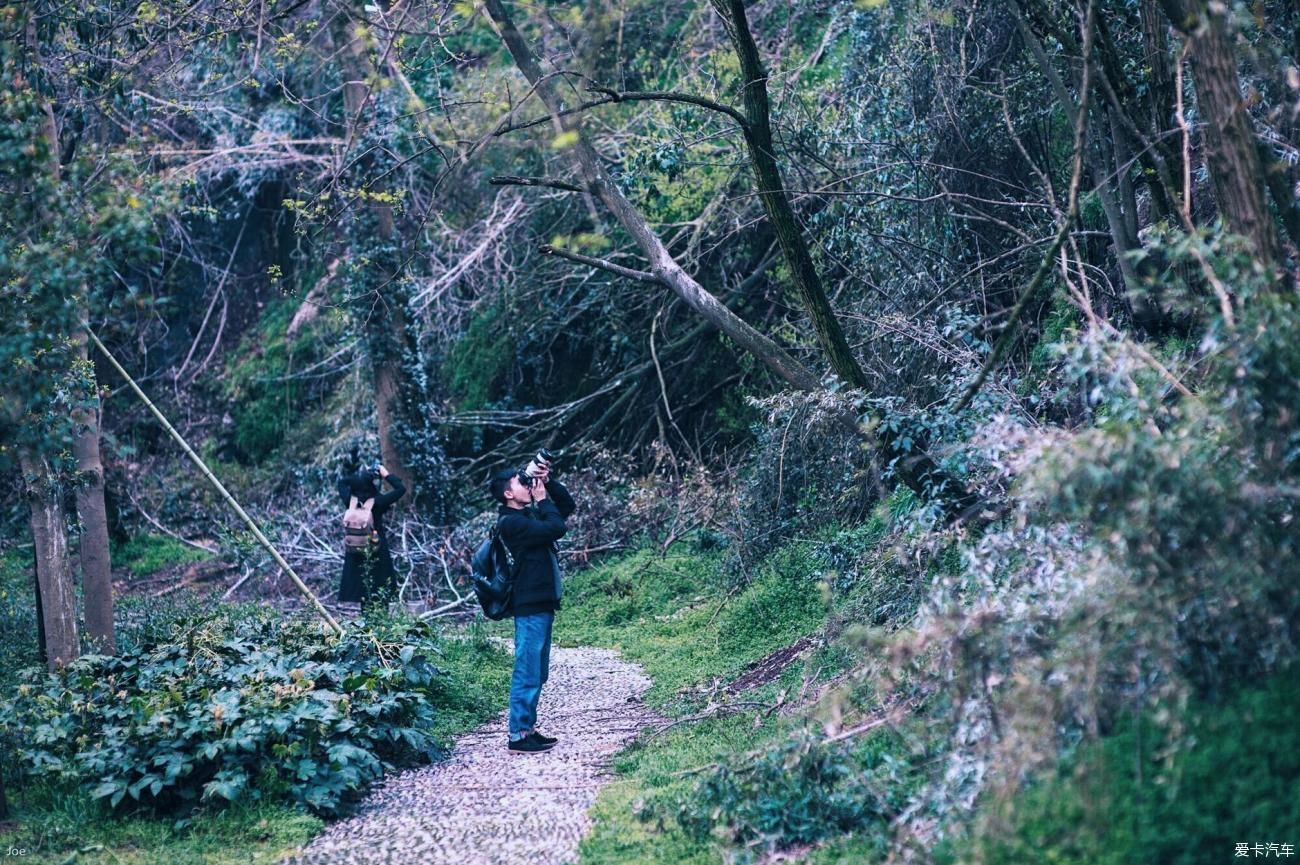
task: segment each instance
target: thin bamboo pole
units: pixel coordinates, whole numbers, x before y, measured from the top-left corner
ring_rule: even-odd
[[[168,432],[227,502],[245,522],[256,538],[270,553],[273,559],[292,580],[299,590],[331,628],[339,635],[343,635],[344,629],[325,608],[317,597],[301,579],[250,517],[198,455],[187,443],[93,332],[87,327],[89,337],[115,370],[120,374]]]

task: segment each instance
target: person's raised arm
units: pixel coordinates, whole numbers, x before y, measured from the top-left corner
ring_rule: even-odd
[[[567,489],[562,483],[556,480],[548,480],[545,485],[548,497],[555,505],[562,517],[566,519],[576,510],[576,503]]]
[[[561,483],[550,478],[550,464],[544,464],[537,476],[539,482],[535,488],[539,499],[549,499],[554,502],[561,516],[566,519],[571,515],[576,508],[576,504],[565,486]]]
[[[521,512],[514,512],[501,516],[498,524],[501,535],[508,545],[515,549],[530,546],[548,545],[563,536],[567,529],[564,518],[553,502],[548,499],[544,499],[535,503],[532,518]]]
[[[382,492],[376,499],[375,508],[386,508],[401,498],[407,490],[400,478],[390,473],[381,465],[380,470],[381,476],[394,488],[386,492]]]

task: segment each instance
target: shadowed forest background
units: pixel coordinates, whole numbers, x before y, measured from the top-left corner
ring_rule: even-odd
[[[0,739],[0,840],[36,861],[269,862],[291,853],[387,773],[427,761],[503,707],[510,664],[472,602],[468,558],[494,519],[485,480],[548,446],[580,506],[561,551],[569,581],[555,636],[565,644],[613,646],[655,678],[652,703],[671,722],[620,756],[581,861],[646,862],[1219,863],[1254,845],[1300,845],[1300,734],[1294,724],[1300,573],[1294,516],[1300,493],[1300,11],[1294,3],[1187,0],[654,0],[479,2],[280,0],[31,2],[0,6]],[[110,351],[334,614],[342,550],[335,478],[380,460],[412,490],[388,518],[402,602],[328,628],[113,366]]]

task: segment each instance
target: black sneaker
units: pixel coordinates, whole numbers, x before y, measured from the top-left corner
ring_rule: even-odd
[[[558,738],[546,736],[537,731],[533,731],[528,738],[531,738],[538,742],[547,746],[554,746],[559,741]]]
[[[511,752],[518,753],[539,753],[547,751],[554,747],[554,742],[545,743],[537,740],[535,735],[530,735],[518,740],[509,741],[508,748]]]

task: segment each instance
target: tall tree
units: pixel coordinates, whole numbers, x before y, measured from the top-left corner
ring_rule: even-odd
[[[17,456],[30,508],[48,656],[59,663],[76,655],[75,595],[71,588],[62,492],[74,487],[82,526],[80,546],[87,620],[86,629],[98,652],[114,651],[113,606],[100,436],[98,389],[85,338],[91,305],[130,263],[147,262],[154,251],[154,208],[163,204],[159,186],[146,183],[137,155],[82,137],[85,115],[96,110],[100,92],[85,89],[65,56],[47,60],[42,50],[75,52],[81,35],[55,32],[57,18],[29,5],[14,20],[17,39],[3,40],[0,56],[6,98],[0,102],[0,187],[8,201],[0,220],[0,360],[7,400],[0,424],[11,448],[0,457]],[[59,123],[69,117],[81,117],[76,124]]]
[[[82,573],[86,632],[96,651],[102,654],[116,653],[114,625],[114,605],[103,465],[100,446],[101,408],[93,362],[88,356],[86,331],[82,328],[75,336],[77,362],[90,386],[73,411],[72,420],[75,425],[73,452],[77,466],[76,501],[81,528],[79,536],[79,556]]]
[[[79,559],[82,572],[87,634],[101,653],[115,653],[114,610],[107,514],[104,497],[104,475],[100,449],[100,404],[93,362],[88,358],[85,328],[88,324],[87,295],[83,287],[72,295],[75,305],[71,312],[77,323],[69,337],[75,346],[75,363],[78,368],[70,378],[84,385],[71,407],[71,420],[76,427],[73,450],[77,464],[76,505],[81,528],[79,535]],[[33,92],[38,109],[44,118],[40,126],[45,158],[39,165],[46,173],[48,183],[56,189],[62,184],[61,145],[53,107],[43,89],[35,88]],[[28,52],[34,66],[47,81],[53,78],[43,67],[35,15],[29,17],[25,30]],[[55,229],[54,219],[45,202],[35,201],[37,211],[50,230]],[[75,141],[69,149],[75,153]]]
[[[45,643],[43,648],[50,669],[58,669],[80,656],[80,640],[77,622],[76,601],[69,560],[63,501],[64,490],[58,479],[58,473],[48,459],[29,448],[23,447],[18,452],[30,517],[30,524],[35,550]]]
[[[485,7],[513,59],[552,116],[557,133],[567,136],[587,190],[605,205],[616,220],[633,239],[649,261],[650,273],[644,273],[621,269],[623,275],[667,286],[688,305],[794,388],[809,390],[819,387],[819,378],[772,340],[744,321],[699,284],[675,259],[644,217],[612,181],[595,151],[583,136],[577,125],[568,123],[564,105],[556,89],[553,77],[545,75],[524,38],[517,28],[501,0],[487,0]]]
[[[848,344],[826,294],[803,233],[790,202],[774,150],[766,70],[749,26],[743,0],[710,0],[729,33],[740,63],[743,101],[747,123],[742,126],[761,200],[791,271],[792,278],[821,346],[837,375],[851,386],[868,389],[869,382]]]
[[[1271,272],[1282,261],[1280,240],[1266,198],[1266,179],[1251,119],[1247,111],[1238,70],[1230,5],[1208,0],[1160,0],[1171,23],[1187,40],[1198,108],[1203,124],[1210,174],[1218,206],[1228,229],[1252,241],[1255,254]]]
[[[354,302],[362,318],[372,372],[381,458],[388,469],[409,483],[414,483],[398,438],[404,385],[403,354],[406,348],[406,327],[400,277],[400,253],[391,198],[372,188],[367,177],[364,188],[356,193],[356,205],[363,211],[353,222],[348,256],[374,272],[361,274],[357,281],[371,287]],[[344,72],[343,99],[346,147],[344,162],[353,165],[353,172],[365,172],[387,149],[371,139],[373,122],[389,87],[370,56],[375,50],[390,51],[392,46],[377,46],[372,31],[350,17],[341,16],[335,33]]]

